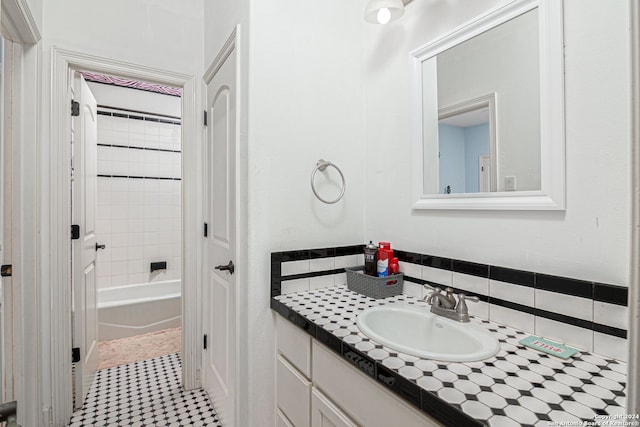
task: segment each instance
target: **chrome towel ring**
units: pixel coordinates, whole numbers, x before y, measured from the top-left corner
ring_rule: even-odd
[[[325,161],[324,159],[317,160],[317,162],[315,167],[312,172],[311,177],[311,187],[314,194],[318,199],[324,203],[329,204],[333,204],[339,201],[343,196],[345,191],[346,185],[345,179],[343,174],[341,170],[334,164],[329,161]],[[314,182],[315,176],[318,171],[324,171],[330,166],[336,169],[340,175],[342,182],[341,190],[339,195],[336,199],[332,200],[327,200],[321,197],[316,191]]]

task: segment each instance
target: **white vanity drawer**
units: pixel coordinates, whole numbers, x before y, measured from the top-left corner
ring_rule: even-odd
[[[359,427],[350,418],[327,397],[314,387],[312,388],[311,417],[311,427]]]
[[[276,388],[277,402],[277,406],[291,423],[296,427],[309,427],[310,423],[310,411],[311,383],[298,371],[279,354],[277,357],[277,384]]]
[[[287,320],[278,315],[276,323],[276,331],[278,352],[284,356],[292,365],[308,378],[311,376],[311,336]]]
[[[287,419],[285,415],[280,411],[282,410],[277,409],[276,414],[276,427],[294,427]]]
[[[358,424],[368,427],[383,427],[392,426],[415,427],[432,427],[441,426],[437,422],[415,409],[362,373],[325,347],[313,341],[313,371],[312,375],[314,386],[320,389],[341,407],[348,410],[348,415]]]

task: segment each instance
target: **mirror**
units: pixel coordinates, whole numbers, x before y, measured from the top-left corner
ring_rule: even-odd
[[[564,209],[564,130],[562,26],[561,2],[521,0],[492,11],[464,25],[413,53],[415,81],[414,101],[416,134],[414,147],[414,209]]]

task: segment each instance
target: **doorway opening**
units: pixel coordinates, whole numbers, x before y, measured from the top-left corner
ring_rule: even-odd
[[[97,352],[97,363],[88,368],[85,361],[75,363],[72,372],[74,384],[74,408],[81,407],[87,390],[76,377],[81,367],[84,383],[93,381],[93,369],[99,370],[180,352],[182,320],[182,151],[181,130],[182,92],[179,88],[85,71],[75,72],[75,81],[83,80],[95,103],[95,142],[89,139],[81,101],[79,115],[72,123],[72,203],[85,206],[72,206],[72,224],[77,224],[94,211],[95,231],[92,237],[95,241],[95,270],[93,282],[85,277],[91,271],[78,253],[72,253],[73,275],[73,345],[88,357],[93,350]],[[74,242],[71,251],[82,252],[82,243]],[[73,96],[78,97],[77,83]],[[84,225],[88,234],[92,227]],[[93,166],[84,163],[88,161],[95,162]],[[86,237],[80,232],[79,241]],[[86,299],[77,303],[78,296]],[[93,149],[86,144],[96,144]]]

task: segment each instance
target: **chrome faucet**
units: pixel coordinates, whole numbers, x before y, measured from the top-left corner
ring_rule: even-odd
[[[464,294],[458,294],[458,298],[457,302],[451,288],[445,288],[445,294],[442,294],[441,288],[434,288],[433,292],[423,299],[431,306],[431,312],[460,322],[470,322],[466,301],[479,302],[479,297],[468,297]]]

